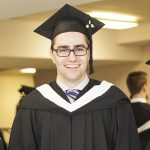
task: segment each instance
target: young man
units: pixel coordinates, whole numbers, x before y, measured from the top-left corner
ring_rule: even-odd
[[[56,81],[54,81],[49,84],[45,84],[37,88],[27,96],[24,99],[21,104],[13,125],[10,140],[9,149],[12,150],[140,150],[140,145],[135,123],[130,104],[126,96],[118,88],[107,82],[94,80],[89,78],[86,72],[88,62],[90,62],[90,73],[93,73],[92,60],[92,35],[101,28],[104,24],[67,4],[34,31],[51,40],[51,49],[50,53],[54,64],[56,65],[57,73]]]
[[[147,75],[148,74],[142,71],[140,71],[130,72],[127,78],[127,84],[129,91],[131,95],[130,98],[131,98],[131,102],[132,106],[136,121],[139,134],[142,145],[143,150],[145,150],[147,145],[148,145],[148,142],[150,142],[150,106],[147,102],[148,94]]]

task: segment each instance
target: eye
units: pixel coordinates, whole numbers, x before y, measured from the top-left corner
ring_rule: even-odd
[[[61,49],[57,49],[57,51],[60,53],[69,51],[67,50],[69,49],[62,48]]]
[[[77,50],[76,51],[80,52],[85,51],[85,48],[83,47],[79,47],[75,49]]]
[[[76,51],[81,52],[86,51],[86,48],[84,47],[78,47],[77,46]]]

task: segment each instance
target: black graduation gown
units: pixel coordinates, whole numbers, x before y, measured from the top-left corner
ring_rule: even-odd
[[[140,150],[140,144],[135,122],[131,107],[129,101],[125,95],[116,87],[105,81],[102,82],[91,79],[87,86],[83,90],[75,102],[71,104],[68,101],[68,99],[64,93],[55,82],[50,83],[50,85],[46,84],[38,88],[25,97],[21,104],[16,116],[11,133],[9,145],[9,150]]]
[[[135,119],[137,124],[137,128],[141,127],[143,125],[147,122],[150,121],[150,105],[145,103],[137,102],[136,103],[132,103],[132,107],[134,115],[135,115]],[[150,127],[149,129],[142,131],[139,133],[140,138],[142,145],[142,149],[145,150],[145,149],[148,144],[149,142],[150,144]]]
[[[7,149],[7,145],[4,138],[2,131],[0,129],[0,150],[6,150]]]
[[[4,146],[3,141],[0,137],[0,150],[4,150]]]

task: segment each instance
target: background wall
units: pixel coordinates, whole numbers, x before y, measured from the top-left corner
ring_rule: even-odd
[[[34,80],[33,75],[18,74],[4,73],[0,73],[0,128],[11,128],[14,118],[14,117],[16,113],[16,107],[21,97],[21,95],[18,90],[20,89],[22,85],[25,85],[34,87]],[[7,142],[8,142],[8,138],[9,136],[8,132],[4,132],[5,137]]]

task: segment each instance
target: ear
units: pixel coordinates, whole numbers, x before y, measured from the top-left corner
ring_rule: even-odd
[[[88,62],[90,59],[90,50],[88,50],[87,52],[88,58]]]
[[[147,84],[144,84],[142,88],[142,89],[145,93],[147,90]]]
[[[51,49],[49,50],[50,56],[51,58],[53,63],[55,64],[55,60],[54,55],[52,50]]]

